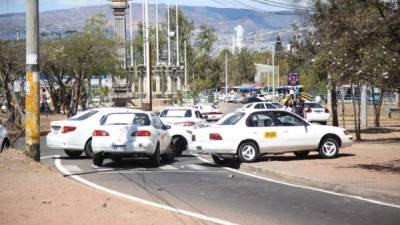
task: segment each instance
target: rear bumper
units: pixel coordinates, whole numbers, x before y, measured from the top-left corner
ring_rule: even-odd
[[[124,154],[137,153],[149,155],[153,154],[156,148],[155,144],[149,140],[142,140],[130,141],[122,143],[115,143],[108,141],[104,141],[92,139],[92,149],[94,153],[99,153],[101,152],[111,154],[115,153],[116,154]]]
[[[311,114],[309,113],[305,113],[305,117],[307,121],[312,122],[325,122],[329,120],[329,118],[330,114],[328,113],[317,113],[319,114],[315,113]]]
[[[189,150],[194,153],[201,154],[236,154],[236,147],[235,143],[229,143],[226,141],[206,141],[208,142],[200,141],[194,141],[196,142],[191,142],[189,146]]]
[[[68,137],[56,135],[49,133],[46,137],[46,143],[47,147],[54,149],[65,150],[63,149],[74,150],[84,150],[81,148],[76,146],[72,146],[69,144],[68,143]]]

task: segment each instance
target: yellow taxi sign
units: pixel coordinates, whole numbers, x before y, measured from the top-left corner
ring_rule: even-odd
[[[276,131],[267,131],[265,132],[264,133],[264,138],[276,138],[277,136],[277,135]]]

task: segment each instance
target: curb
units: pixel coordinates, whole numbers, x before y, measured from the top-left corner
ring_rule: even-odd
[[[246,164],[241,164],[240,169],[245,171],[251,173],[282,181],[299,185],[309,186],[310,187],[322,189],[342,194],[355,195],[376,200],[382,201],[387,203],[400,205],[400,195],[393,195],[386,193],[381,192],[374,190],[370,190],[366,188],[342,184],[322,182],[315,180],[311,178],[291,175],[283,172],[279,172]]]

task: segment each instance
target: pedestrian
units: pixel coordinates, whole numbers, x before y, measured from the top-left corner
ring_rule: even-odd
[[[41,113],[45,113],[46,115],[48,114],[47,105],[47,98],[46,89],[44,88],[42,88],[40,96],[40,111]]]
[[[295,102],[294,100],[293,107],[294,113],[298,115],[303,118],[304,118],[304,100],[302,98],[301,94],[297,94],[296,97]]]

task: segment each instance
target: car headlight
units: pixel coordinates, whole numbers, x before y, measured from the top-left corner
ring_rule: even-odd
[[[345,135],[350,135],[350,132],[347,130],[345,130],[343,131]]]

